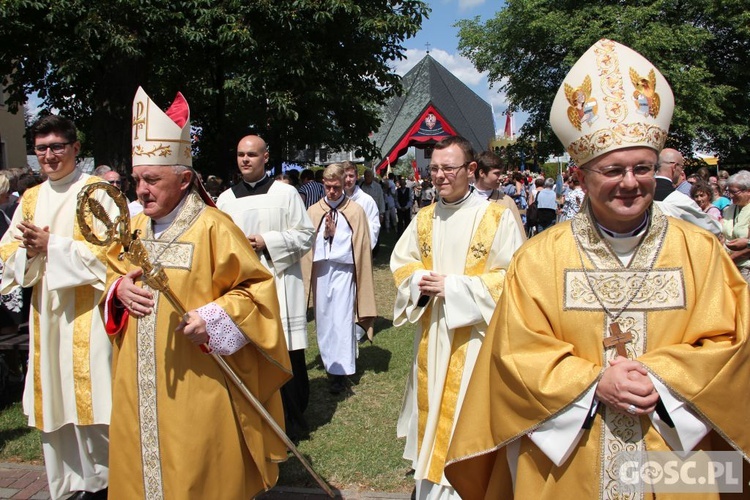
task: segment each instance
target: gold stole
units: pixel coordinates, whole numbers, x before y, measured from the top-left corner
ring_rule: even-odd
[[[441,480],[453,426],[453,421],[465,363],[465,359],[472,328],[468,326],[454,330],[450,359],[440,406],[437,430],[433,446],[427,478],[431,482],[439,484]],[[490,202],[473,237],[467,253],[464,275],[475,276],[484,273],[490,249],[499,225],[500,218],[505,207]],[[427,370],[427,356],[431,309],[429,304],[421,317],[422,332],[417,357],[418,444],[421,450],[429,409]],[[435,208],[435,204],[418,211],[417,231],[422,266],[426,269],[433,269],[432,252],[432,221]],[[493,279],[485,283],[495,299],[499,297],[498,280]]]
[[[96,306],[93,287],[86,285],[75,287],[75,310],[73,344],[73,366],[76,408],[78,425],[92,425],[94,421],[92,399],[92,385],[90,369],[90,341],[93,311]],[[38,286],[33,286],[31,303],[34,320],[33,342],[34,350],[34,411],[36,427],[42,431],[44,427],[41,370],[41,345],[40,314],[37,306],[39,298]],[[27,221],[34,221],[41,184],[25,191],[22,199],[23,219]],[[85,243],[98,259],[103,261],[106,253],[106,247]],[[85,241],[76,221],[73,238],[76,241]],[[86,185],[102,181],[98,178],[92,176],[86,181]],[[92,227],[92,218],[90,213],[87,223]]]

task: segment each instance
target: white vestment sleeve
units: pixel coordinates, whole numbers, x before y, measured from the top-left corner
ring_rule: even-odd
[[[16,286],[29,287],[33,286],[41,279],[44,274],[45,266],[45,260],[41,253],[32,258],[27,258],[26,249],[19,247],[8,259],[3,270],[2,281],[0,285],[0,293],[7,294]]]
[[[480,323],[486,321],[482,309],[490,309],[494,311],[496,303],[480,278],[476,276],[456,275],[448,275],[445,279],[445,298],[444,305],[446,325],[449,329],[455,329]]]
[[[399,286],[394,306],[394,326],[401,326],[407,322],[411,323],[415,323],[420,320],[427,306],[422,307],[418,307],[417,303],[421,294],[418,285],[423,276],[429,274],[430,271],[422,270],[415,271],[415,272]]]
[[[664,214],[690,222],[718,236],[721,235],[721,224],[708,214],[703,212],[697,204],[689,197],[678,191],[673,191],[662,201],[655,202],[664,213]]]
[[[673,450],[691,451],[712,428],[700,419],[681,401],[674,397],[663,383],[649,373],[650,378],[674,424],[674,428],[669,427],[659,416],[656,412],[652,412],[649,416],[655,427]]]
[[[267,250],[273,263],[273,268],[279,274],[300,260],[312,247],[315,231],[300,195],[294,194],[290,199],[287,229],[282,231],[268,231],[261,234],[265,242]]]
[[[559,467],[568,459],[584,431],[582,427],[590,411],[596,411],[592,406],[596,389],[595,384],[577,401],[566,410],[546,422],[529,434],[529,437],[554,464]]]
[[[103,291],[106,274],[106,265],[95,256],[84,242],[76,241],[68,237],[50,234],[47,252],[48,265],[47,270],[47,285],[50,291],[67,289],[85,285],[89,285],[98,290]]]

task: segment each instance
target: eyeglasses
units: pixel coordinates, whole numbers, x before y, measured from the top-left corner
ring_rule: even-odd
[[[726,189],[726,192],[731,196],[735,196],[745,191],[741,189],[737,190]]]
[[[448,166],[440,167],[436,165],[431,165],[429,169],[431,175],[436,176],[440,170],[447,177],[451,177],[457,174],[458,171],[462,168],[467,167],[470,162],[467,162],[459,166],[454,167],[452,166]]]
[[[646,178],[653,177],[656,166],[655,164],[638,164],[629,168],[615,165],[601,168],[602,169],[587,168],[584,170],[589,170],[600,174],[610,181],[619,182],[623,180],[627,172],[630,171],[637,178]]]
[[[54,143],[47,145],[40,144],[33,147],[37,155],[41,156],[45,155],[48,149],[52,151],[53,154],[58,155],[63,154],[67,145],[71,144],[69,141],[64,143]]]
[[[122,181],[120,180],[111,180],[113,181],[108,181],[110,184],[119,186],[122,185]]]

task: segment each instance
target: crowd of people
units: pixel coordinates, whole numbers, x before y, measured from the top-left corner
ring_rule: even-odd
[[[236,151],[238,177],[228,186],[215,175],[202,180],[192,168],[189,104],[180,93],[165,112],[140,88],[133,99],[132,176],[136,197],[127,207],[146,256],[119,241],[100,247],[86,236],[103,228],[95,210],[77,213],[78,192],[89,189],[101,210],[114,215],[120,208],[93,184],[103,181],[126,190],[121,174],[106,166],[89,176],[75,167],[80,145],[73,122],[51,114],[31,128],[44,182],[0,174],[2,293],[32,290],[23,300],[29,307],[29,360],[23,402],[29,425],[39,429],[52,498],[251,498],[275,485],[287,445],[265,418],[281,423],[294,442],[309,435],[305,412],[311,397],[305,357],[308,305],[313,311],[317,341],[331,394],[348,392],[361,342],[373,341],[376,309],[373,263],[382,229],[398,237],[389,259],[396,288],[393,325],[415,324],[412,363],[396,428],[415,474],[414,498],[629,498],[635,493],[618,471],[624,456],[643,464],[646,451],[735,449],[745,459],[750,452],[750,436],[745,429],[750,291],[750,173],[686,176],[682,154],[665,147],[674,101],[668,82],[648,60],[617,42],[601,39],[570,69],[550,111],[553,130],[578,166],[555,178],[507,171],[502,159],[492,152],[476,152],[468,139],[453,135],[434,144],[427,180],[375,174],[348,161],[273,178],[268,172],[268,144],[256,134],[240,137]],[[216,361],[219,355],[266,411],[259,414]],[[654,109],[653,94],[627,93],[621,87],[643,73],[661,103]],[[618,98],[619,114],[595,105],[607,84],[607,99]],[[627,141],[597,140],[626,131]]]

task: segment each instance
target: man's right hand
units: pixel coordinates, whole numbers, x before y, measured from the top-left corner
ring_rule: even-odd
[[[152,313],[154,305],[153,294],[149,291],[136,284],[135,281],[142,276],[143,272],[141,268],[136,268],[127,273],[122,279],[117,289],[116,296],[118,300],[122,303],[132,316],[139,318]]]
[[[610,408],[621,413],[628,413],[628,407],[632,404],[635,408],[635,413],[630,414],[635,415],[647,414],[653,412],[659,399],[659,395],[649,377],[646,369],[640,362],[619,357],[611,361],[610,366],[606,368],[596,388],[596,398]]]

